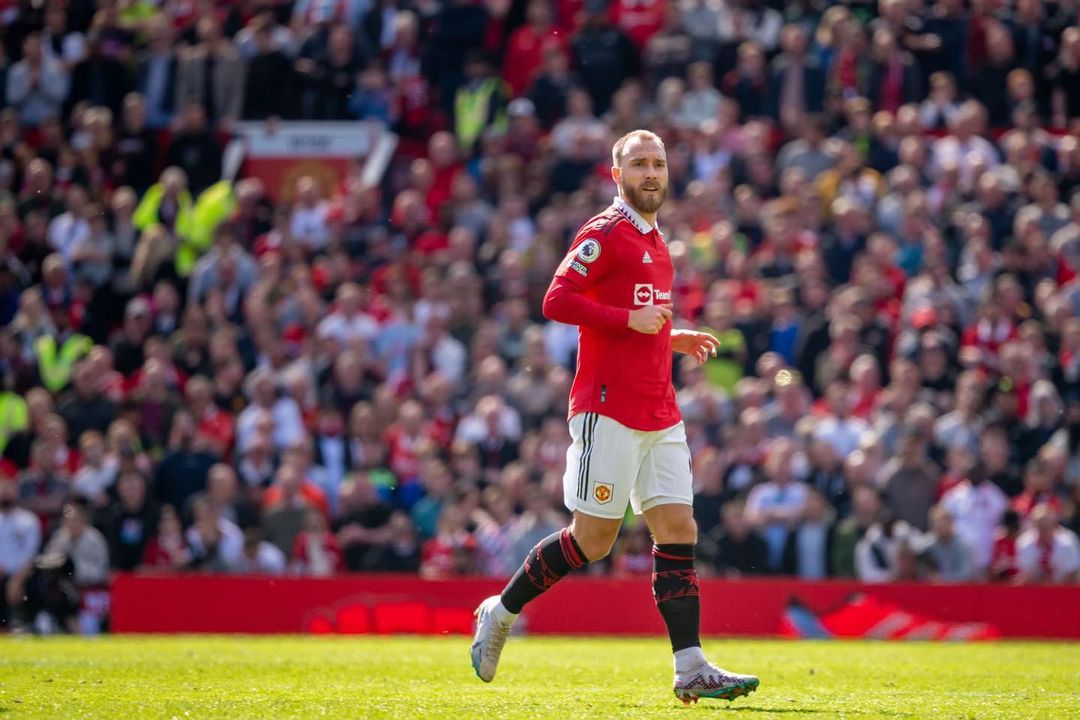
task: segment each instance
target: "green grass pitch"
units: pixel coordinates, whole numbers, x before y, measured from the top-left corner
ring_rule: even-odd
[[[0,718],[274,718],[438,718],[474,720],[557,718],[734,718],[738,720],[910,718],[980,720],[1080,718],[1080,644],[1024,643],[960,644],[707,640],[706,654],[733,670],[757,673],[763,682],[756,694],[730,702],[706,700],[686,708],[673,696],[670,654],[663,639],[511,638],[494,684],[485,685],[472,674],[466,638],[115,636],[95,638],[0,638]]]

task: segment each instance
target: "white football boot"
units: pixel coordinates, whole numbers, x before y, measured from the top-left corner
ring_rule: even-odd
[[[674,682],[674,693],[686,705],[697,702],[701,697],[731,700],[741,696],[748,695],[759,686],[759,677],[729,672],[706,662],[685,673],[676,672]]]
[[[498,616],[507,612],[500,607],[501,613],[496,612],[496,608],[501,602],[500,595],[495,595],[484,600],[475,611],[476,625],[475,637],[470,650],[473,669],[478,677],[485,682],[491,682],[494,678],[501,653],[510,633],[514,619],[504,621]]]

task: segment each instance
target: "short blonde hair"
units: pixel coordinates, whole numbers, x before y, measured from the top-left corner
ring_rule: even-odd
[[[614,143],[612,150],[612,161],[614,167],[621,167],[625,145],[631,140],[635,139],[650,140],[658,144],[665,153],[667,152],[662,139],[656,134],[650,131],[642,129],[637,129],[625,134]]]

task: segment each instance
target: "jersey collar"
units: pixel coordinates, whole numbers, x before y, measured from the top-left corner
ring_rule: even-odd
[[[658,225],[654,227],[644,220],[637,211],[622,198],[616,195],[613,202],[614,208],[636,227],[641,234],[646,235],[651,233],[655,230],[660,233]]]

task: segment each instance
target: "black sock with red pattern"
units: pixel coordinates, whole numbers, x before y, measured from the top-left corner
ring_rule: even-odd
[[[584,566],[588,561],[567,527],[539,542],[531,551],[520,568],[507,585],[501,596],[502,605],[510,612],[515,614],[520,613],[525,604],[536,598],[573,570]]]
[[[700,609],[698,581],[694,565],[695,546],[691,544],[658,544],[653,547],[654,571],[652,578],[654,599],[667,627],[673,652],[700,645]]]

